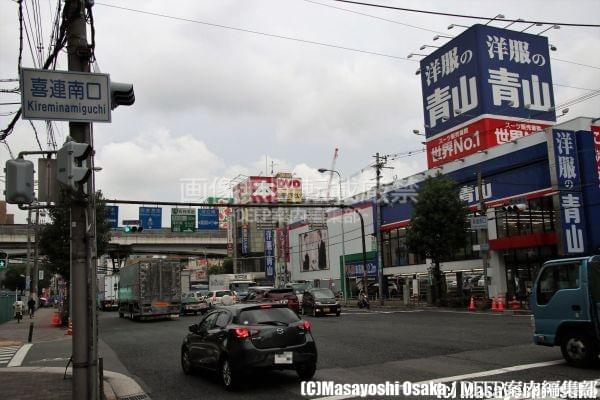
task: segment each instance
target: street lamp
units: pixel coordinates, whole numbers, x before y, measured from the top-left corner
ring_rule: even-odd
[[[538,33],[536,34],[539,35],[540,35],[551,29],[560,29],[560,25],[558,25],[554,24],[549,27]],[[534,24],[537,26],[542,26],[542,24]]]
[[[455,27],[462,27],[467,29],[471,27],[468,26],[459,24],[451,24],[446,28],[449,30],[453,29]]]
[[[489,20],[485,25],[487,25],[497,19],[503,19],[506,17],[504,16],[505,15],[499,14]]]
[[[438,34],[433,37],[433,41],[436,41],[440,39],[440,38],[444,38],[453,39],[453,37],[451,36],[444,35]]]
[[[414,56],[418,56],[427,57],[427,55],[426,54],[416,53],[409,53],[406,58],[410,59],[411,58]]]
[[[504,25],[503,29],[507,28],[512,25],[518,22],[520,22],[524,21],[523,19],[519,18],[518,19],[511,22],[505,26]]]
[[[344,210],[342,207],[341,224],[342,248],[342,268],[343,272],[340,277],[343,281],[344,300],[347,301],[346,276],[345,270],[346,266],[345,253],[345,247],[344,224]],[[336,170],[323,168],[319,168],[317,172],[324,173],[326,172],[335,173],[338,175],[339,189],[339,200],[340,204],[343,203],[342,196],[342,181],[341,174]]]

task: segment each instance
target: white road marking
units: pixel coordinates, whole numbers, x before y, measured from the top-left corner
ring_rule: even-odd
[[[16,367],[21,366],[22,362],[23,362],[25,357],[30,349],[33,345],[34,344],[28,343],[24,345],[16,352],[16,353],[12,359],[7,366],[8,367]]]
[[[365,311],[359,312],[361,311],[349,312],[342,312],[341,315],[373,315],[384,314],[405,313],[415,313],[424,311],[422,310],[404,310],[386,311],[382,311],[377,310],[373,311]]]
[[[5,347],[0,347],[0,365],[3,365],[9,363],[14,354],[18,351],[19,347],[20,346],[7,346]]]
[[[444,383],[490,376],[508,373],[518,371],[555,365],[564,364],[566,361],[562,360],[556,360],[544,362],[519,365],[478,372],[467,374],[451,376],[417,382],[413,384],[439,383]],[[342,400],[358,397],[349,395],[347,396],[330,396],[311,399],[314,400]]]

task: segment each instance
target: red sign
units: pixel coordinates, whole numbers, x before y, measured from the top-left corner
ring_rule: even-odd
[[[250,177],[250,198],[251,202],[258,203],[264,202],[269,203],[275,202],[277,199],[277,188],[275,178],[271,177]]]
[[[486,149],[513,141],[544,129],[551,125],[522,121],[515,121],[493,118],[483,118],[468,125],[440,136],[428,140],[426,144],[427,150],[428,168],[433,168],[444,164],[451,161],[456,160]]]
[[[277,248],[277,256],[278,260],[282,260],[288,262],[290,261],[289,246],[289,239],[288,232],[286,228],[276,228]]]
[[[600,125],[596,126],[592,126],[591,128],[593,135],[595,147],[595,156],[597,168],[599,184],[600,184]]]

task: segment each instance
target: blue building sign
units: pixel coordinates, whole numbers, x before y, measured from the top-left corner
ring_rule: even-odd
[[[441,133],[483,114],[520,118],[543,121],[555,121],[554,103],[548,41],[546,37],[484,25],[476,24],[422,60],[420,65],[426,133],[428,138]]]
[[[117,229],[119,220],[118,215],[118,210],[119,210],[118,206],[106,206],[107,212],[107,222],[109,225],[111,229]]]
[[[362,261],[356,261],[352,262],[346,262],[345,269],[347,279],[348,278],[354,278],[358,277],[359,278],[364,276],[364,272],[363,265]],[[366,260],[367,270],[367,277],[373,277],[377,276],[377,263],[373,260]]]
[[[161,229],[162,225],[162,208],[156,207],[139,207],[139,220],[142,228],[146,230],[157,229]]]
[[[586,253],[586,237],[585,220],[583,210],[583,197],[581,191],[581,181],[578,156],[576,135],[574,131],[553,129],[552,133],[553,161],[556,177],[556,185],[558,190],[560,219],[561,224],[559,234],[563,254],[581,254]]]
[[[198,230],[219,230],[219,212],[218,208],[198,208]]]
[[[269,280],[274,280],[275,276],[275,268],[274,245],[274,237],[273,230],[267,228],[264,232],[264,243],[265,267],[265,277]]]
[[[241,250],[242,255],[247,255],[249,252],[249,228],[247,224],[243,224],[245,225],[242,225],[240,234]]]

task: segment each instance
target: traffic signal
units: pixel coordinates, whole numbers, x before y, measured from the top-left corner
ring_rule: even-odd
[[[115,109],[118,105],[128,106],[133,105],[135,101],[135,97],[134,93],[133,84],[116,82],[110,82],[111,109]]]
[[[143,229],[141,226],[133,225],[126,225],[124,228],[124,232],[127,233],[139,233],[143,231]]]
[[[83,165],[85,161],[92,149],[89,144],[76,142],[68,138],[64,145],[57,152],[57,172],[56,174],[58,182],[64,185],[73,191],[77,190],[79,184],[84,183],[89,177],[91,173],[91,169]]]
[[[31,204],[34,200],[34,167],[33,162],[21,158],[6,160],[6,166],[4,170],[6,183],[5,184],[5,191],[4,191],[6,202],[10,204]]]
[[[8,267],[8,255],[6,252],[2,251],[0,251],[0,270]]]

